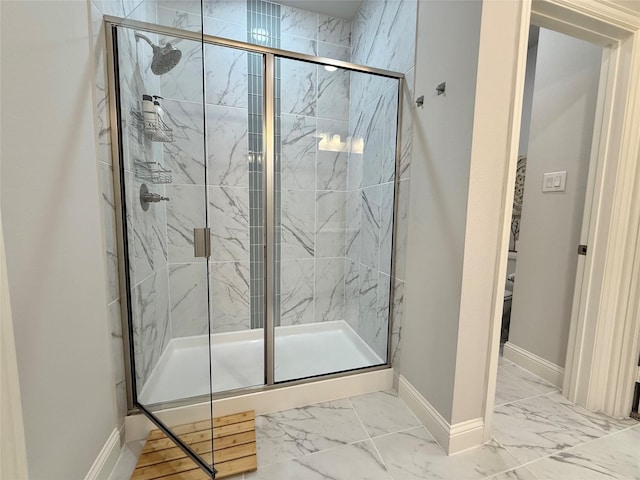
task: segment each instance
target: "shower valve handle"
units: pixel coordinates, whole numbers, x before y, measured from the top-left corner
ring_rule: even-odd
[[[157,203],[161,201],[169,201],[170,199],[159,194],[150,192],[146,184],[142,184],[140,190],[140,203],[143,210],[147,211],[149,207],[149,203]]]
[[[162,201],[168,201],[171,199],[170,198],[159,195],[161,194],[147,192],[141,195],[141,199],[146,202],[151,202],[156,203]]]

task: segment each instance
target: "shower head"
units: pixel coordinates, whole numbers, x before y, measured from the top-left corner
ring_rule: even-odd
[[[156,75],[162,75],[168,72],[176,66],[180,60],[182,55],[181,51],[175,48],[169,43],[162,47],[160,47],[154,44],[145,36],[136,32],[135,34],[136,40],[143,39],[153,48],[153,58],[151,64],[151,71]]]

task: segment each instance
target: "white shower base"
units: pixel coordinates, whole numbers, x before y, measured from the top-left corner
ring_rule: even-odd
[[[355,332],[344,320],[303,325],[275,327],[275,381],[285,381],[371,366],[380,365],[384,362]],[[172,339],[163,353],[138,397],[140,403],[147,405],[169,402],[205,395],[209,392],[209,343],[205,334],[200,336]],[[220,392],[264,384],[264,341],[262,329],[211,335],[211,377],[213,392]]]

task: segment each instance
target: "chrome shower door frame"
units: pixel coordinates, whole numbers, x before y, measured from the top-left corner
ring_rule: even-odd
[[[213,394],[212,399],[225,398],[288,386],[391,368],[392,334],[394,319],[394,304],[398,217],[398,195],[400,184],[401,140],[404,74],[347,62],[252,44],[140,21],[109,16],[104,16],[107,39],[107,54],[109,82],[109,117],[111,129],[111,143],[114,171],[120,171],[121,152],[117,95],[117,83],[112,31],[113,27],[126,27],[141,31],[203,42],[207,44],[234,48],[250,53],[262,54],[264,59],[263,140],[264,173],[263,179],[265,214],[264,237],[265,255],[265,327],[264,331],[265,377],[264,385],[239,389]],[[391,252],[391,261],[386,364],[327,374],[296,380],[276,382],[274,370],[275,326],[274,280],[275,266],[275,214],[274,187],[275,165],[274,136],[274,82],[275,62],[277,58],[296,60],[394,79],[398,82],[395,154],[395,168]],[[129,294],[129,272],[123,192],[119,174],[114,174],[114,186],[116,205],[116,225],[125,365],[128,412],[132,414],[140,412],[136,396],[132,343],[130,336],[131,309]],[[167,404],[167,408],[180,405]]]

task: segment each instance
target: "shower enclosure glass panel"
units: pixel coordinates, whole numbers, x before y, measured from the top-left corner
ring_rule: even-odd
[[[400,75],[339,62],[327,66],[315,57],[271,49],[277,45],[253,45],[127,20],[114,27],[114,104],[118,105],[117,145],[121,207],[123,282],[131,365],[132,406],[138,407],[207,472],[212,472],[213,397],[252,392],[283,382],[388,365],[394,216]],[[198,431],[195,436],[178,425],[195,420]],[[168,408],[187,407],[188,420]]]
[[[205,470],[212,473],[213,425],[211,358],[212,353],[209,299],[209,261],[194,253],[194,228],[208,227],[208,203],[207,180],[205,103],[203,97],[203,42],[173,37],[143,30],[118,26],[113,28],[120,142],[119,168],[126,254],[126,284],[128,289],[130,354],[132,361],[132,385],[135,402],[170,437]],[[160,412],[170,406],[197,405],[201,409],[196,433],[178,428],[175,421]],[[190,75],[176,75],[186,70]]]
[[[280,382],[386,364],[390,321],[389,308],[395,185],[398,85],[396,79],[298,60],[275,57],[274,120],[275,178],[273,191],[275,214],[274,318],[275,332],[275,381]]]

